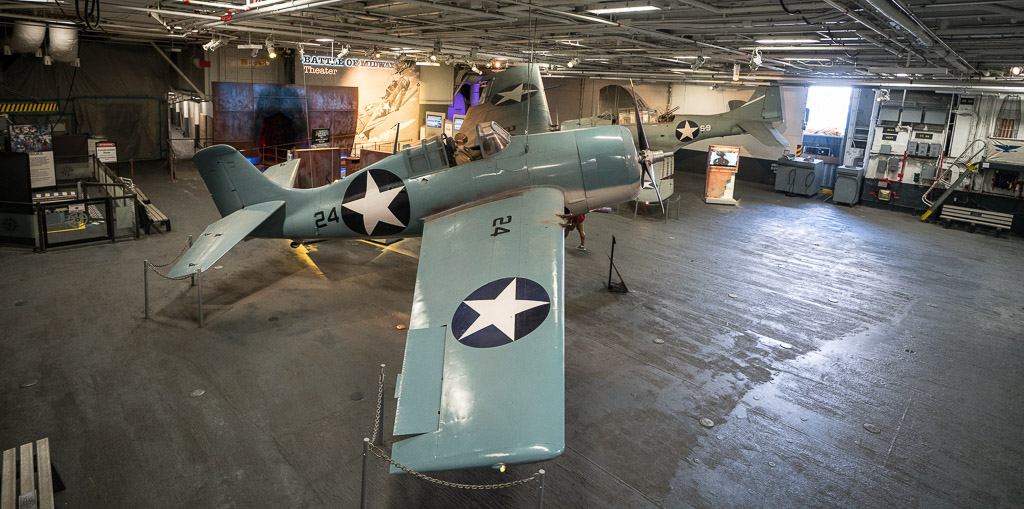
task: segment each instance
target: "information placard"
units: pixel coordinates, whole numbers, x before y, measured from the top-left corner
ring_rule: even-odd
[[[96,145],[96,156],[99,161],[106,163],[117,163],[117,155],[116,142],[110,141],[105,142],[98,142]]]
[[[739,202],[733,198],[735,175],[738,169],[740,147],[719,146],[711,145],[709,149],[708,163],[707,168],[705,194],[704,198],[706,203],[735,205]]]
[[[52,139],[51,126],[47,125],[11,125],[9,129],[10,133],[12,152],[22,152],[28,154],[32,189],[56,186],[54,159],[52,149]]]
[[[312,141],[311,148],[325,148],[330,146],[330,129],[325,128],[312,129]]]

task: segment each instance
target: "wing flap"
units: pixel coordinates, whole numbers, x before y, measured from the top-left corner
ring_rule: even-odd
[[[762,121],[741,121],[736,124],[746,133],[751,135],[761,143],[767,146],[775,146],[788,147],[790,144],[774,127],[767,123]]]
[[[428,433],[438,429],[442,384],[442,373],[440,368],[444,362],[445,340],[445,327],[437,327],[422,329],[410,330],[407,337],[406,348],[401,377],[402,381],[396,395],[403,404],[398,406],[395,419],[394,434],[399,435]]]
[[[236,244],[247,236],[255,229],[262,224],[278,210],[284,206],[285,202],[280,200],[275,200],[256,204],[236,211],[209,225],[190,248],[175,265],[167,275],[173,278],[186,276],[194,274],[198,268],[205,272]]]
[[[564,198],[560,189],[536,188],[508,198],[485,203],[425,221],[415,293],[398,413],[422,414],[421,430],[427,428],[427,405],[409,398],[414,380],[441,379],[439,407],[435,408],[436,429],[394,443],[393,459],[418,472],[543,461],[559,455],[564,447],[564,322],[563,293],[564,255],[563,232],[557,214],[563,211]],[[443,358],[408,364],[415,356],[421,333],[432,337],[443,332]],[[396,434],[408,430],[408,422],[396,420]]]

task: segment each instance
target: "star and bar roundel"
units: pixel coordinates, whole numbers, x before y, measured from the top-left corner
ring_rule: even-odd
[[[676,128],[675,135],[680,142],[687,142],[696,139],[700,133],[700,126],[695,122],[688,120],[684,120],[678,124]]]
[[[345,192],[342,204],[342,220],[353,231],[369,236],[392,235],[402,232],[409,224],[410,214],[410,204],[407,190],[401,178],[388,171],[380,169],[370,169],[353,177]]]
[[[509,277],[493,281],[482,286],[467,296],[457,308],[451,322],[452,331],[456,339],[464,345],[477,348],[486,348],[502,346],[523,338],[538,328],[548,315],[551,307],[551,300],[545,288],[533,280],[519,277]]]
[[[539,89],[534,85],[530,83],[521,83],[514,86],[511,86],[499,92],[495,93],[490,102],[494,105],[498,106],[509,103],[519,103],[537,93]]]

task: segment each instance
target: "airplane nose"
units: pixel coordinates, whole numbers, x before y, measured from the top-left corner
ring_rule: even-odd
[[[604,126],[574,131],[579,154],[588,208],[592,210],[600,207],[612,205],[633,199],[639,194],[641,185],[641,169],[636,148],[633,142],[631,133],[624,126]]]

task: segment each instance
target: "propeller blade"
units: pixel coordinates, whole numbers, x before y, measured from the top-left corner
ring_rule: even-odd
[[[645,159],[642,164],[644,171],[649,177],[651,179],[652,185],[658,197],[659,204],[661,208],[664,215],[666,211],[664,204],[663,199],[660,193],[660,189],[653,173],[653,170],[648,162]]]
[[[633,95],[639,148],[640,148],[640,156],[643,173],[642,171],[641,185],[643,186],[645,177],[650,178],[651,183],[655,190],[663,213],[665,213],[665,209],[663,200],[661,196],[659,187],[651,166],[651,153],[646,135],[643,127],[636,92],[631,78],[630,80],[631,91]]]
[[[643,151],[649,150],[649,145],[641,120],[640,112],[635,90],[633,84],[632,79],[630,79],[631,90],[633,94],[635,112],[639,147]]]

